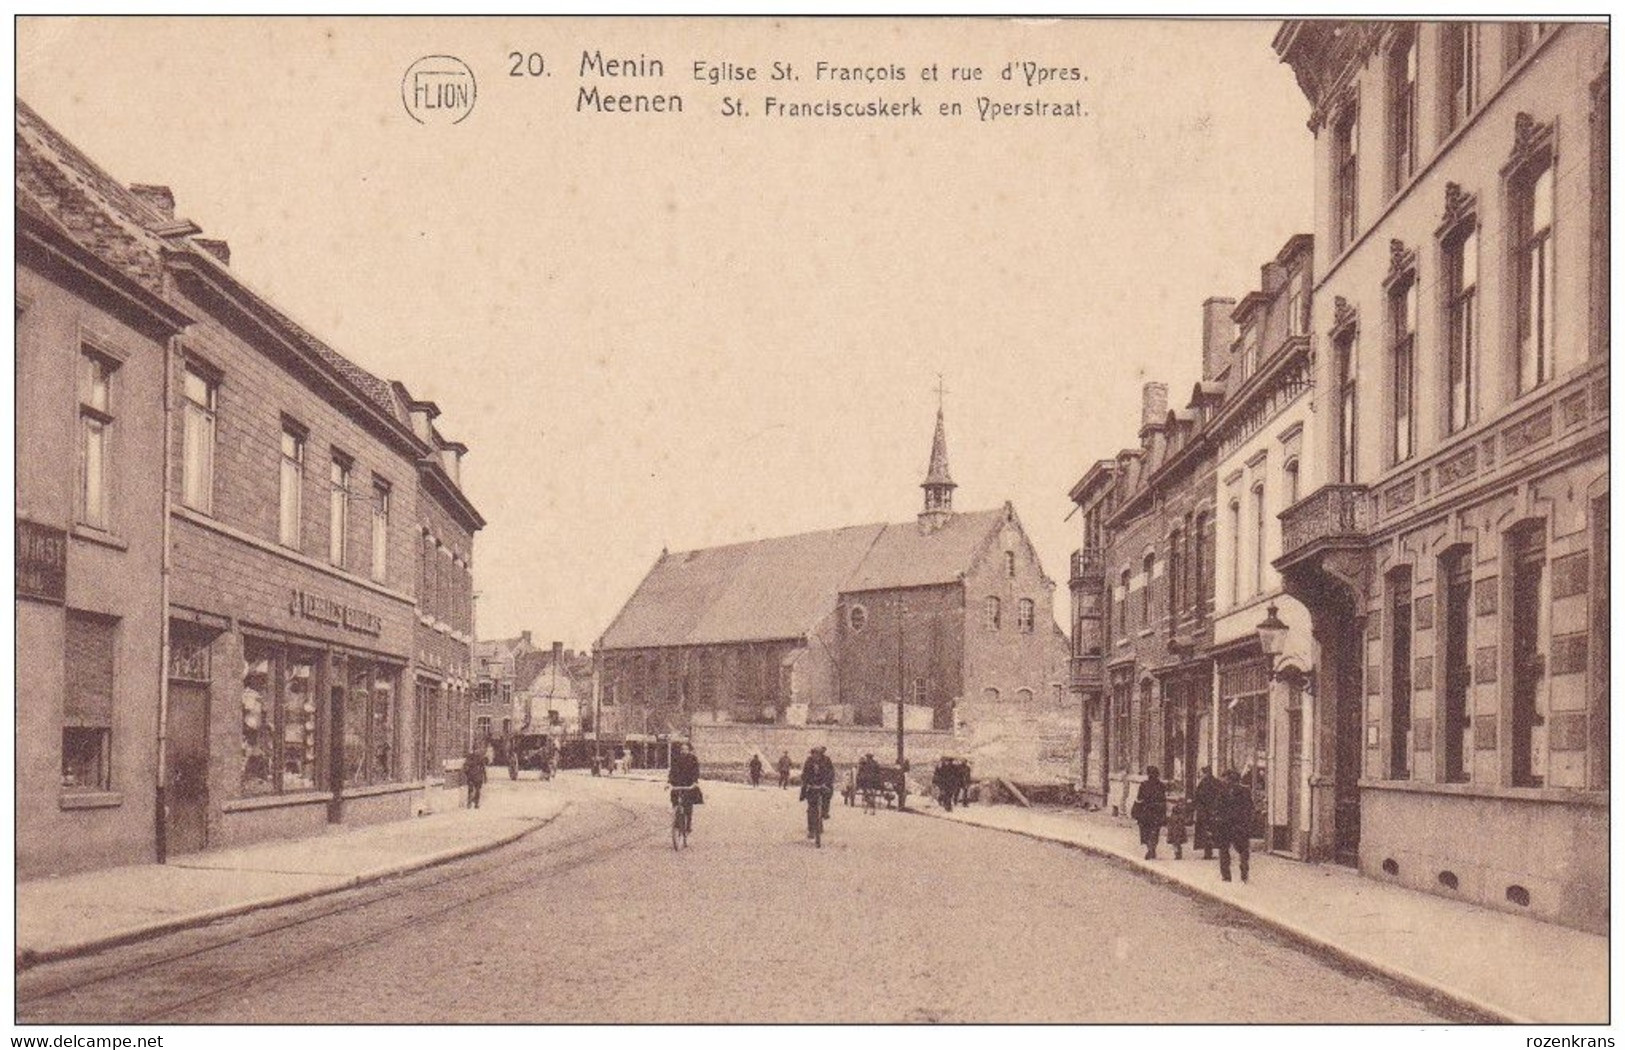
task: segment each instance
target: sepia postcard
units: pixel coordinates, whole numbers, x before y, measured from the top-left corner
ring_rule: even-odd
[[[157,1049],[234,1038],[349,1041],[373,1024],[413,1046],[458,1037],[447,1025],[1124,1025],[1125,1040],[1465,1039],[1525,1046],[1610,1047],[1610,26],[1605,19],[910,17],[212,17],[18,17],[15,22],[14,1046]],[[686,1033],[731,1044],[812,1036],[746,1027]]]

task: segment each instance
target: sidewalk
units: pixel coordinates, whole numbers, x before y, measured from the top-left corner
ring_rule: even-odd
[[[167,864],[134,865],[22,882],[16,885],[16,964],[19,969],[205,923],[260,908],[302,900],[488,850],[514,840],[556,818],[567,802],[533,780],[511,784],[504,775],[488,781],[480,810],[461,809],[462,791],[430,789],[427,815],[357,828],[337,826],[310,838],[273,841],[182,856]]]
[[[1144,861],[1133,822],[1099,813],[978,805],[946,813],[922,798],[916,813],[1071,845],[1096,854],[1114,857],[1157,877],[1247,912],[1287,935],[1399,980],[1449,998],[1480,1013],[1513,1023],[1607,1023],[1609,1017],[1608,938],[1380,882],[1340,866],[1307,863],[1254,852],[1249,883],[1221,881],[1216,863],[1187,848],[1184,860],[1173,861],[1171,847],[1160,847],[1157,861]]]

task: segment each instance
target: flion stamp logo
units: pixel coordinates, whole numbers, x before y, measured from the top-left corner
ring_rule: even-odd
[[[458,124],[472,112],[477,96],[476,79],[471,68],[459,58],[447,55],[430,55],[419,58],[408,67],[402,82],[402,101],[409,115],[421,124]]]

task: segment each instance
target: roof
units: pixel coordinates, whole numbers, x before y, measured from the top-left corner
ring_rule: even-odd
[[[927,476],[921,487],[938,487],[953,488],[957,487],[951,479],[948,462],[943,411],[939,406],[936,421],[933,442]]]
[[[623,649],[800,639],[833,610],[841,593],[954,583],[969,569],[981,544],[1006,520],[1005,508],[951,515],[935,530],[923,531],[917,522],[866,525],[662,555],[600,639],[602,649]]]
[[[922,531],[915,522],[886,526],[883,533],[859,568],[839,590],[851,592],[956,583],[973,562],[977,552],[991,532],[999,528],[1005,520],[1005,509],[999,509],[954,514],[932,531]]]

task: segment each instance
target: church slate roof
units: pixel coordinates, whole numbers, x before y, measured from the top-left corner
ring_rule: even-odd
[[[953,515],[939,528],[925,533],[916,522],[859,526],[662,555],[600,639],[601,648],[612,649],[718,644],[802,638],[835,607],[840,593],[952,583],[968,570],[980,545],[1006,518],[1002,509]]]

